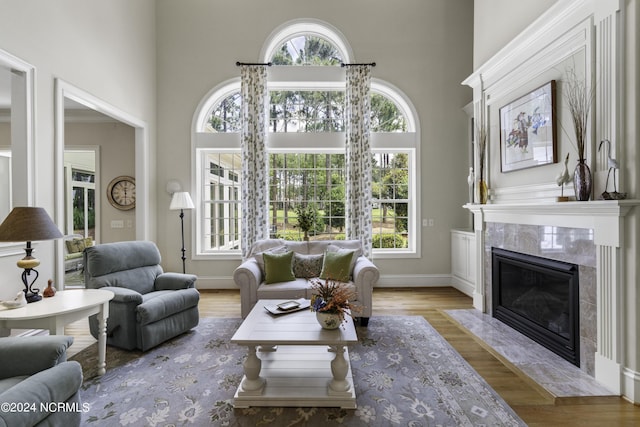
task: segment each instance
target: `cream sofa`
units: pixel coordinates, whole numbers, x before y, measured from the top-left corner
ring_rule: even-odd
[[[331,240],[300,242],[289,241],[281,239],[265,239],[257,242],[253,245],[247,259],[234,271],[233,278],[241,293],[241,311],[244,319],[259,299],[286,299],[311,298],[310,281],[321,269],[325,251],[336,251],[340,252],[353,251],[354,254],[350,265],[349,280],[348,284],[355,288],[356,300],[351,302],[360,307],[359,318],[361,324],[366,326],[372,311],[372,289],[379,278],[379,272],[376,266],[362,254],[360,242],[355,240]],[[263,253],[267,252],[271,254],[283,253],[290,251],[294,252],[292,269],[295,276],[295,280],[266,284]]]

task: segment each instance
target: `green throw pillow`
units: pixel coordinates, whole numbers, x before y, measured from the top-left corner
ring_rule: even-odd
[[[265,283],[268,284],[290,281],[296,280],[295,279],[292,268],[293,251],[283,253],[269,253],[267,252],[263,253],[263,257],[265,270]]]
[[[336,252],[326,251],[324,255],[323,267],[319,277],[323,279],[329,279],[341,282],[349,282],[351,274],[350,267],[352,258],[354,253],[353,251],[343,252]]]

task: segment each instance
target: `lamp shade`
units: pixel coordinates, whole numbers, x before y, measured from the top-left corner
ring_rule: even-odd
[[[188,192],[175,192],[172,197],[170,206],[170,210],[194,209],[194,205]]]
[[[61,238],[64,237],[44,208],[34,207],[15,207],[0,225],[0,242],[12,242],[33,241],[48,240]]]

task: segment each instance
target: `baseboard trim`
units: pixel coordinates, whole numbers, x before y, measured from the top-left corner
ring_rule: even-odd
[[[475,290],[475,286],[471,283],[452,275],[451,278],[451,286],[455,288],[469,297],[473,297]]]

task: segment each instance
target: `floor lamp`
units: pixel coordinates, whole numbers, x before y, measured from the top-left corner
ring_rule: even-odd
[[[186,273],[185,262],[186,259],[185,254],[184,231],[184,209],[194,209],[194,205],[188,192],[182,192],[178,191],[173,194],[170,206],[170,210],[180,210],[181,231],[182,245],[181,249],[182,255],[183,273]]]

